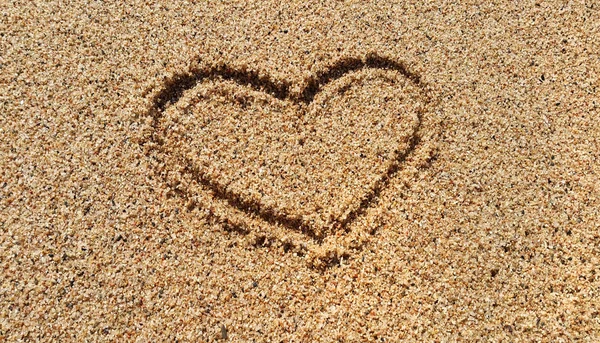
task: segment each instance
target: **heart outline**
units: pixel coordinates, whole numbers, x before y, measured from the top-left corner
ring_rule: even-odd
[[[270,95],[277,99],[307,107],[325,85],[338,79],[351,72],[369,68],[396,71],[408,79],[420,89],[425,103],[429,101],[426,89],[418,75],[409,71],[403,63],[375,54],[368,54],[364,59],[356,58],[347,58],[341,59],[304,80],[304,84],[297,93],[290,92],[291,84],[284,81],[276,80],[267,75],[263,75],[257,71],[242,67],[236,68],[223,63],[203,68],[195,67],[186,72],[175,75],[166,81],[163,88],[153,96],[149,113],[152,119],[153,132],[150,139],[153,145],[160,148],[163,143],[159,134],[159,123],[165,110],[179,101],[186,90],[191,89],[206,80],[222,79],[232,81],[236,83]],[[285,215],[279,215],[261,208],[260,204],[228,191],[216,182],[205,176],[188,159],[184,172],[189,174],[213,196],[226,202],[229,206],[259,218],[270,224],[278,224],[288,229],[299,231],[320,243],[325,237],[315,234],[316,230],[302,220]],[[376,200],[389,183],[390,179],[396,174],[407,157],[419,143],[419,131],[423,111],[418,111],[417,116],[417,123],[407,149],[395,153],[388,168],[366,194],[358,206],[348,214],[344,220],[340,221],[336,218],[334,224],[336,228],[348,232],[348,226],[377,202]],[[230,222],[225,218],[221,218],[237,232],[248,233],[248,230]],[[180,189],[173,190],[188,199],[191,195]]]

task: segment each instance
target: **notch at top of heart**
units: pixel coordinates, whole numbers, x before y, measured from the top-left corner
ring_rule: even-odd
[[[221,78],[234,81],[240,84],[247,85],[257,90],[268,93],[274,97],[282,100],[286,99],[296,103],[310,103],[325,84],[340,78],[350,72],[366,68],[394,70],[400,73],[419,86],[423,86],[419,75],[409,70],[402,62],[383,56],[371,52],[362,58],[352,57],[342,58],[323,68],[319,71],[303,80],[299,91],[292,91],[292,85],[289,81],[272,79],[266,72],[254,70],[245,65],[237,66],[232,66],[222,62],[207,64],[198,63],[192,66],[188,71],[173,75],[165,81],[164,86],[152,98],[153,108],[161,112],[170,105],[176,103],[187,89],[193,88],[198,83],[206,79]]]

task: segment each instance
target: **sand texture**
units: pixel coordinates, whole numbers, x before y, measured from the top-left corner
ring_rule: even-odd
[[[533,342],[600,342],[600,4],[590,0],[575,2],[335,2],[267,1],[245,2],[5,2],[0,4],[0,342],[94,342],[98,341],[175,342],[452,342],[456,341]]]

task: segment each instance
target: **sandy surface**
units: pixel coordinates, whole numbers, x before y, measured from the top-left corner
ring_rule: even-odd
[[[0,3],[0,341],[238,341],[242,342],[379,341],[596,341],[600,339],[600,184],[600,5],[595,2],[500,2],[484,4],[332,2],[308,5],[279,1],[250,3],[82,3]]]

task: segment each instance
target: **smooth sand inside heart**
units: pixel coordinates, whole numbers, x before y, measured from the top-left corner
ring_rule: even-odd
[[[418,127],[423,98],[419,87],[397,71],[367,68],[351,72],[323,86],[310,103],[286,99],[282,100],[233,81],[216,78],[202,82],[186,92],[178,102],[166,109],[158,127],[163,133],[165,151],[184,160],[191,166],[186,172],[193,172],[211,188],[218,189],[219,194],[258,213],[279,218],[309,227],[318,238],[338,230],[347,218],[359,208],[411,147],[414,134]]]

